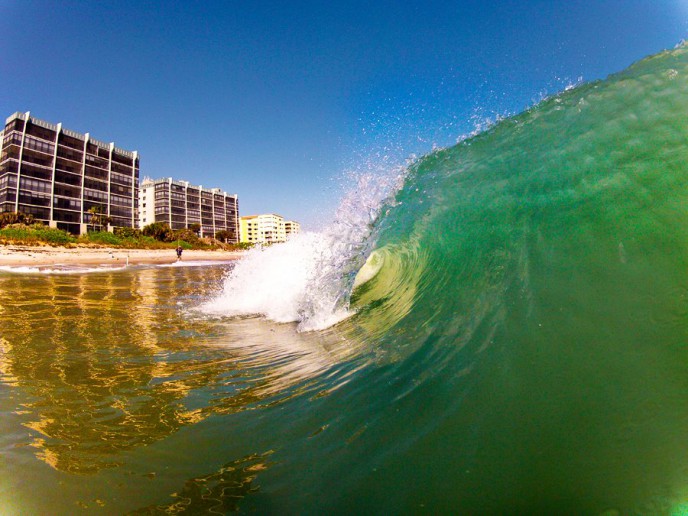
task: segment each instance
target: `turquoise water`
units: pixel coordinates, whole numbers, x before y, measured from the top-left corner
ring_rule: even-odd
[[[201,514],[240,512],[272,513],[633,514],[683,514],[688,506],[688,49],[681,47],[646,59],[610,79],[568,90],[453,147],[432,153],[411,166],[398,192],[380,208],[367,237],[324,273],[277,283],[282,273],[243,284],[251,264],[284,263],[320,270],[325,249],[341,249],[331,241],[318,244],[319,261],[299,253],[299,242],[252,255],[236,266],[134,268],[83,275],[0,273],[0,484],[4,513]],[[324,321],[323,309],[353,314],[337,324],[315,331],[297,331],[310,320]],[[266,313],[280,323],[249,315],[252,310]],[[248,301],[235,286],[251,285]],[[350,296],[354,275],[368,258]]]

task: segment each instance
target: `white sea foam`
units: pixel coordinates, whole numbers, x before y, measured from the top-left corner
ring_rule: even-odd
[[[18,274],[41,274],[45,275],[58,274],[62,275],[91,273],[98,272],[108,272],[122,270],[127,266],[111,266],[105,265],[101,266],[91,267],[72,265],[61,265],[57,264],[49,266],[0,266],[0,271]]]
[[[0,271],[17,274],[58,275],[71,275],[92,273],[121,271],[133,268],[137,269],[146,268],[164,268],[171,267],[178,268],[226,265],[233,263],[233,260],[222,261],[212,260],[190,260],[186,261],[180,261],[167,264],[149,264],[127,265],[119,265],[103,264],[95,266],[88,266],[73,264],[38,265],[30,266],[25,265],[21,266],[0,266]]]
[[[240,260],[229,274],[221,294],[201,307],[204,312],[219,315],[261,315],[277,322],[298,322],[300,332],[326,328],[349,316],[348,295],[356,273],[364,263],[372,243],[370,238],[373,226],[385,201],[401,186],[405,172],[405,168],[399,167],[384,174],[369,172],[355,176],[355,186],[350,189],[341,202],[332,223],[320,232],[305,232],[292,238],[286,243],[251,250]]]
[[[166,268],[200,267],[218,265],[225,265],[233,263],[233,260],[224,260],[226,261],[218,260],[182,260],[174,262],[165,264],[160,264],[155,267]]]

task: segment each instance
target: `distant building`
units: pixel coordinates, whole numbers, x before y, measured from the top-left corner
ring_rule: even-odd
[[[298,222],[294,221],[285,221],[284,224],[286,237],[287,239],[296,234],[300,233],[300,225]]]
[[[173,230],[189,228],[192,224],[199,224],[201,228],[201,236],[209,236],[214,237],[220,231],[228,231],[230,243],[239,243],[239,224],[238,195],[225,193],[220,188],[207,189],[200,186],[195,186],[186,181],[165,178],[153,180],[145,177],[140,186],[139,203],[139,227],[142,228],[154,222],[163,222],[168,224]]]
[[[109,230],[115,227],[135,227],[137,220],[139,161],[138,153],[117,148],[113,143],[105,143],[90,137],[89,133],[82,134],[63,128],[61,123],[52,124],[33,117],[28,113],[16,112],[8,118],[0,135],[2,143],[0,158],[0,212],[20,212],[33,215],[36,219],[49,225],[76,234],[87,233],[92,215],[89,211],[92,207],[110,218]]]
[[[250,243],[270,243],[285,242],[289,236],[298,233],[300,229],[300,225],[296,222],[292,221],[285,221],[282,216],[275,214],[262,214],[258,215],[243,216],[240,221],[241,233],[241,242]]]

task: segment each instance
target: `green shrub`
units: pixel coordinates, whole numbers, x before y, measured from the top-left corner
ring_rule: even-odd
[[[201,241],[195,232],[190,229],[181,229],[173,232],[173,241],[184,241],[196,245],[201,244]]]
[[[82,236],[82,241],[84,240],[88,242],[107,245],[114,246],[120,245],[121,239],[114,234],[107,231],[97,231],[93,232],[90,232]]]
[[[29,225],[34,224],[34,216],[30,214],[26,214],[19,212],[4,212],[0,214],[0,228],[3,228],[9,225],[16,224],[24,224]]]
[[[64,245],[68,243],[74,243],[77,239],[72,235],[69,232],[54,228],[47,227],[43,227],[39,229],[33,229],[39,239],[39,240],[55,245]]]
[[[231,237],[232,236],[229,231],[225,230],[220,230],[215,233],[215,238],[220,241],[226,244]]]
[[[59,229],[51,228],[38,224],[31,227],[19,224],[0,229],[0,237],[4,240],[18,243],[33,244],[41,242],[47,243],[53,245],[64,245],[76,242],[76,238],[67,232]]]
[[[152,237],[159,241],[170,242],[174,239],[172,230],[167,223],[159,222],[155,222],[144,227],[142,231],[144,235]]]
[[[114,230],[114,234],[118,237],[122,239],[139,239],[144,235],[139,229],[128,227],[116,227]]]
[[[0,230],[0,236],[4,240],[26,242],[35,242],[38,240],[36,236],[33,231],[27,228],[6,227]]]
[[[169,247],[169,246],[160,241],[159,241],[154,238],[149,236],[143,235],[139,240],[142,245],[149,247],[156,248],[160,248]]]
[[[96,231],[77,237],[65,231],[48,227],[39,222],[32,222],[33,226],[22,223],[13,222],[0,229],[0,244],[10,243],[28,245],[35,245],[43,243],[70,247],[75,244],[88,244],[135,249],[173,249],[180,244],[185,250],[192,249],[215,249],[219,247],[224,249],[235,250],[251,248],[252,244],[222,244],[211,238],[200,239],[191,228],[173,232],[166,223],[156,223],[148,226],[142,231],[132,228],[115,228],[114,233],[103,231]],[[16,220],[15,214],[3,213],[5,221]]]

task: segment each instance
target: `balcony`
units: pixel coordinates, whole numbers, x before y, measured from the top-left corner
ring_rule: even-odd
[[[81,187],[82,179],[81,175],[74,174],[64,171],[60,170],[56,170],[55,175],[55,183],[59,183]]]
[[[78,162],[76,162],[59,157],[57,159],[56,167],[54,168],[64,171],[81,176],[82,172],[81,164]]]
[[[23,204],[30,205],[48,207],[50,206],[50,194],[42,193],[27,192],[21,191],[19,195],[19,202]]]
[[[58,146],[57,155],[58,157],[64,159],[69,160],[81,166],[83,159],[83,153],[73,149],[60,145]]]
[[[80,213],[81,207],[81,201],[76,199],[65,198],[59,197],[54,197],[53,204],[54,208],[62,210],[79,211]],[[73,219],[68,221],[73,222]],[[75,220],[78,221],[78,218]]]
[[[20,171],[22,176],[25,176],[48,180],[52,179],[52,169],[50,168],[24,162],[22,163]]]
[[[78,187],[56,183],[54,186],[54,191],[55,195],[56,195],[73,199],[81,199],[81,189]]]
[[[22,157],[22,161],[30,163],[36,165],[48,168],[52,168],[53,164],[53,159],[52,154],[44,153],[38,151],[25,148]]]

